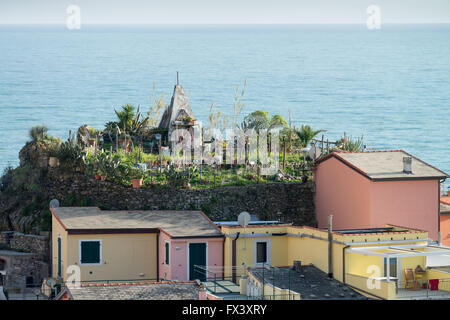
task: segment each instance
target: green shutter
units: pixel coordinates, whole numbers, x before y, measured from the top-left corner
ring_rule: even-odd
[[[169,244],[167,241],[165,244],[165,264],[168,265],[169,265]]]
[[[85,241],[81,242],[81,263],[100,263],[100,242],[98,241]]]

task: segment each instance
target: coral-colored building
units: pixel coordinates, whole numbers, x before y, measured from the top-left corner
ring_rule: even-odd
[[[428,231],[430,238],[437,241],[439,236],[440,222],[439,204],[440,188],[440,183],[447,178],[448,174],[401,150],[390,151],[333,152],[317,160],[314,167],[314,177],[316,184],[316,215],[319,228],[326,228],[328,216],[333,214],[333,229],[371,228],[382,227],[387,224],[404,225]]]
[[[450,246],[450,191],[449,191],[446,196],[442,196],[440,199],[440,228],[442,240],[442,244],[448,246]]]

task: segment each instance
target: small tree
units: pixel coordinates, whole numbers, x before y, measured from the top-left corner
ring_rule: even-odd
[[[46,139],[47,137],[48,128],[44,125],[33,126],[29,131],[29,136],[33,139],[31,140],[35,142],[40,141]]]

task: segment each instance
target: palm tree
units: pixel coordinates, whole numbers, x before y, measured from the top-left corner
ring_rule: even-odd
[[[307,147],[310,143],[319,133],[327,131],[325,130],[316,130],[315,132],[311,126],[307,125],[302,125],[301,129],[300,131],[296,131],[296,133],[303,147]]]
[[[130,126],[134,117],[135,117],[135,107],[129,104],[123,105],[121,111],[114,110],[119,120],[119,126],[126,131]]]

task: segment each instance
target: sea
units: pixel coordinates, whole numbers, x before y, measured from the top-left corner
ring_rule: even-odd
[[[176,81],[176,73],[189,98],[195,117],[207,123],[211,105],[224,114],[232,115],[236,90],[246,83],[241,118],[255,110],[266,110],[271,115],[280,114],[297,127],[306,124],[325,131],[325,139],[336,140],[343,136],[362,137],[368,150],[402,149],[450,174],[450,25],[440,24],[405,25],[381,25],[380,29],[369,29],[363,24],[341,25],[82,25],[80,30],[71,30],[63,25],[0,25],[0,169],[19,165],[18,152],[29,138],[28,131],[34,125],[45,124],[51,134],[64,140],[81,125],[88,124],[100,130],[106,122],[116,119],[114,110],[131,103],[146,113],[155,99],[163,95],[168,104]]]

